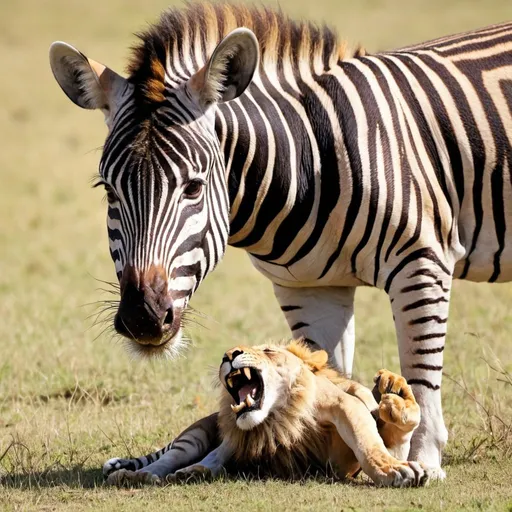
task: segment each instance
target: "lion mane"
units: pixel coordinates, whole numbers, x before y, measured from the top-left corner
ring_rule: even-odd
[[[263,423],[248,431],[237,428],[236,419],[231,409],[231,399],[228,393],[223,393],[220,403],[219,422],[221,438],[229,444],[234,453],[228,472],[232,472],[252,474],[257,473],[259,477],[266,476],[288,479],[314,474],[332,475],[328,451],[329,445],[328,440],[335,427],[317,422],[315,405],[317,388],[316,381],[319,376],[326,377],[335,384],[339,384],[347,380],[328,366],[327,355],[324,351],[312,352],[302,341],[294,341],[283,347],[303,361],[303,365],[289,392],[286,407],[271,411]]]

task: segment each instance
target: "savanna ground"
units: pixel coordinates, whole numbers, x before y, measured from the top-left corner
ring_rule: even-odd
[[[97,165],[105,131],[100,114],[79,110],[64,97],[50,74],[46,49],[55,38],[69,41],[93,57],[121,71],[134,33],[166,6],[166,0],[93,0],[1,1],[0,6],[0,53],[3,71],[0,83],[0,296],[0,507],[8,510],[103,509],[141,510],[147,507],[182,510],[347,509],[459,509],[512,510],[512,384],[509,377],[512,370],[512,285],[478,285],[460,282],[455,285],[446,358],[443,396],[450,439],[444,459],[448,480],[425,489],[379,490],[361,481],[349,485],[320,481],[297,483],[237,481],[158,489],[121,490],[102,487],[101,465],[112,456],[140,455],[163,445],[194,420],[216,409],[211,381],[224,350],[239,342],[254,343],[289,335],[269,286],[250,266],[243,252],[230,250],[221,266],[210,276],[194,299],[193,306],[208,315],[203,328],[191,326],[189,332],[193,342],[185,357],[173,363],[133,361],[116,341],[90,318],[95,306],[83,306],[106,298],[97,279],[116,279],[108,255],[102,192],[88,187]],[[281,0],[282,7],[292,14],[331,22],[351,41],[363,42],[370,50],[384,49],[512,18],[511,0],[431,1]],[[357,296],[358,338],[355,375],[366,384],[378,368],[400,369],[390,311],[384,293],[364,288]]]

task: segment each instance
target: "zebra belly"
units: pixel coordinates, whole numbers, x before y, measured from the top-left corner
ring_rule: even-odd
[[[485,254],[471,257],[469,261],[469,270],[465,273],[465,269],[468,264],[468,259],[461,260],[456,264],[454,272],[454,278],[468,280],[474,282],[507,282],[512,281],[512,261],[510,257],[512,251],[508,251],[508,259],[500,258],[499,272],[496,276],[495,267],[493,263],[494,255]],[[502,256],[506,256],[503,252]]]
[[[483,195],[482,200],[483,206],[481,223],[475,222],[472,206],[468,207],[466,201],[463,206],[459,222],[459,233],[460,241],[465,250],[465,255],[457,262],[454,272],[454,277],[477,282],[507,282],[512,280],[512,228],[512,210],[506,207],[507,203],[512,202],[512,190],[509,198],[508,192],[503,199],[503,205],[501,209],[501,219],[497,216],[493,208],[492,196],[489,192]],[[475,232],[478,232],[475,243]],[[485,174],[490,175],[490,171]]]
[[[349,264],[338,266],[336,273],[328,275],[323,278],[319,278],[320,272],[318,265],[304,265],[299,262],[289,267],[278,265],[268,262],[263,261],[249,254],[253,266],[261,273],[275,284],[288,287],[307,287],[330,286],[344,287],[363,286],[368,284],[357,278],[351,271]]]

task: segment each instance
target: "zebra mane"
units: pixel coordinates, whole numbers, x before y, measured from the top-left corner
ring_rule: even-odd
[[[184,8],[170,8],[162,14],[159,21],[137,35],[140,41],[134,48],[128,67],[129,79],[134,85],[140,100],[147,104],[157,104],[164,101],[166,62],[183,71],[180,77],[185,80],[202,67],[218,43],[230,32],[238,27],[247,27],[254,32],[259,42],[261,55],[260,69],[267,70],[271,67],[279,73],[286,68],[298,74],[300,63],[307,62],[316,73],[324,72],[342,60],[365,52],[360,48],[350,51],[345,41],[340,41],[334,31],[325,25],[319,26],[309,22],[291,20],[282,11],[264,7],[250,7],[223,2],[194,2],[187,2]]]

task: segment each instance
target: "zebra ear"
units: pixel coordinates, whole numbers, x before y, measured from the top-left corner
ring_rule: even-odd
[[[219,43],[205,66],[189,79],[188,85],[199,100],[203,109],[216,102],[226,102],[236,98],[242,94],[249,85],[258,66],[259,60],[259,46],[256,37],[252,31],[242,27],[232,31]]]
[[[54,42],[50,48],[50,65],[55,78],[66,95],[77,105],[86,109],[101,109],[105,115],[107,124],[119,101],[119,97],[128,85],[128,81],[107,67],[87,57],[71,45],[63,42]]]

